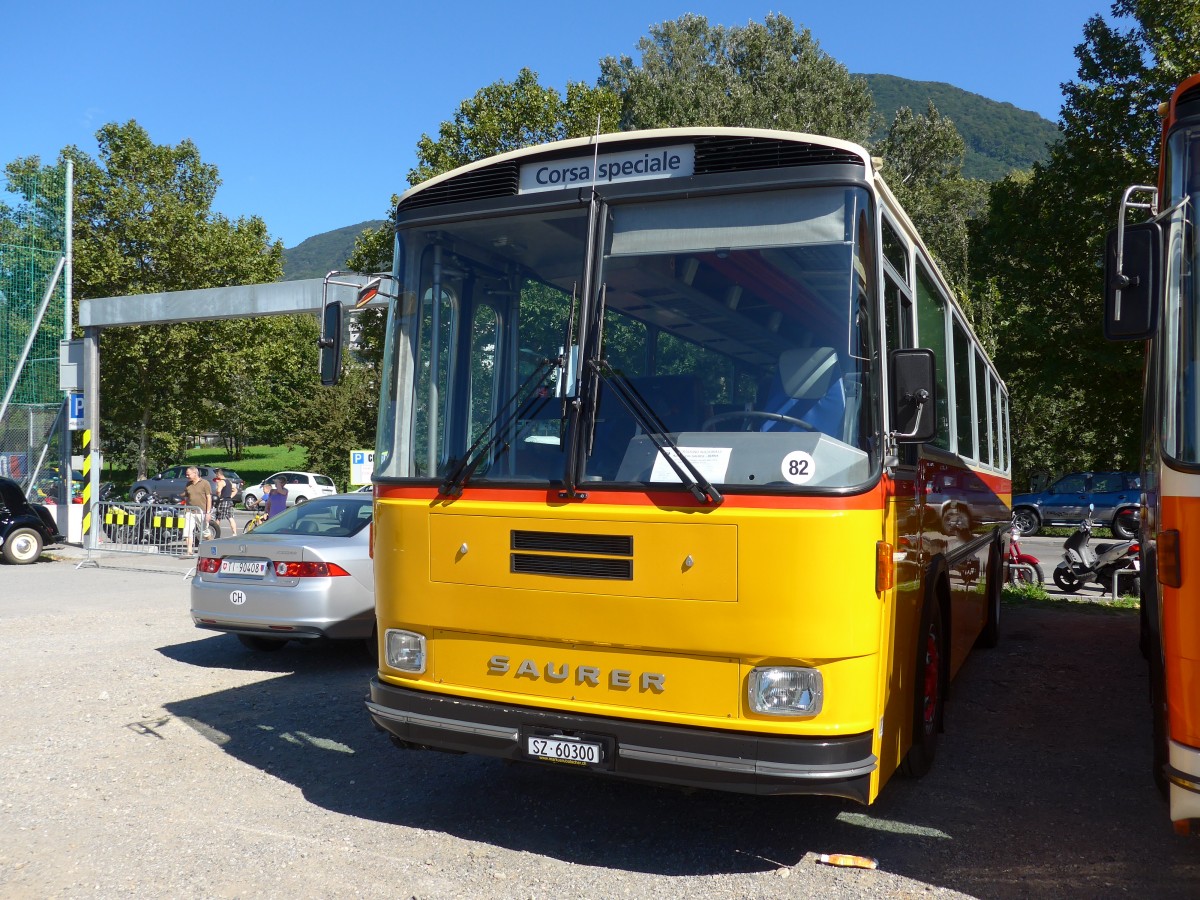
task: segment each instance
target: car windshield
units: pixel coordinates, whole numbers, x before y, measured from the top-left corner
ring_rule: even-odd
[[[372,514],[372,497],[332,497],[315,499],[301,505],[290,508],[258,526],[253,532],[254,536],[270,534],[298,534],[334,537],[349,537],[355,535],[370,523]]]

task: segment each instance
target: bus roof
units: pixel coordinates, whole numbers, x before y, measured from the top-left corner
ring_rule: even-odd
[[[716,127],[689,127],[617,132],[534,145],[484,158],[438,175],[408,189],[400,198],[401,205],[418,194],[445,181],[488,166],[543,154],[559,155],[574,150],[590,150],[610,144],[667,139],[686,141],[711,137],[753,138],[820,145],[859,157],[867,170],[871,171],[871,155],[861,145],[835,138],[796,132],[765,129]]]

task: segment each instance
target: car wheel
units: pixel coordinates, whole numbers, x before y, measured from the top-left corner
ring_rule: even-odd
[[[1040,519],[1037,513],[1032,509],[1028,507],[1021,507],[1013,511],[1012,521],[1015,527],[1019,529],[1021,536],[1025,536],[1034,534],[1040,529]]]
[[[287,642],[286,639],[270,638],[253,635],[238,634],[238,639],[246,648],[257,651],[270,652],[281,650]]]
[[[20,565],[34,563],[41,554],[43,545],[41,536],[31,529],[21,528],[11,532],[0,549],[0,554],[7,563]]]
[[[248,493],[243,496],[243,507],[249,511],[253,511],[257,509],[259,505],[259,500],[254,494]]]
[[[301,505],[307,501],[307,497],[300,495],[295,498],[294,503],[296,505]]]
[[[1135,538],[1138,532],[1138,510],[1131,508],[1125,508],[1118,511],[1112,522],[1111,529],[1114,536],[1123,540],[1129,540]]]
[[[149,491],[142,487],[140,487],[135,490],[131,496],[131,498],[135,503],[142,504],[146,502],[149,497]]]

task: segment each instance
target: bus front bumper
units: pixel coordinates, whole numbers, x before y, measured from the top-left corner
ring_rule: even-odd
[[[872,750],[872,733],[830,737],[778,737],[574,714],[463,699],[402,688],[375,679],[371,681],[367,707],[376,725],[407,746],[471,753],[521,761],[536,761],[526,753],[525,735],[566,735],[602,740],[607,748],[604,763],[592,770],[621,778],[753,794],[808,794],[834,796],[870,803],[870,781],[878,761]]]

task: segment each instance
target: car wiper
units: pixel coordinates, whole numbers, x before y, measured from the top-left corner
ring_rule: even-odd
[[[439,488],[439,494],[446,496],[456,496],[460,494],[468,481],[486,457],[508,431],[513,422],[523,417],[531,417],[541,410],[554,396],[550,391],[543,395],[530,389],[531,385],[539,381],[554,368],[562,366],[562,356],[542,359],[534,370],[509,398],[478,436],[462,458],[444,480]]]
[[[668,428],[652,407],[625,376],[613,368],[605,358],[589,363],[589,368],[596,373],[620,400],[641,427],[658,452],[674,470],[684,485],[699,502],[717,505],[723,501],[723,496],[685,455],[670,434]]]

